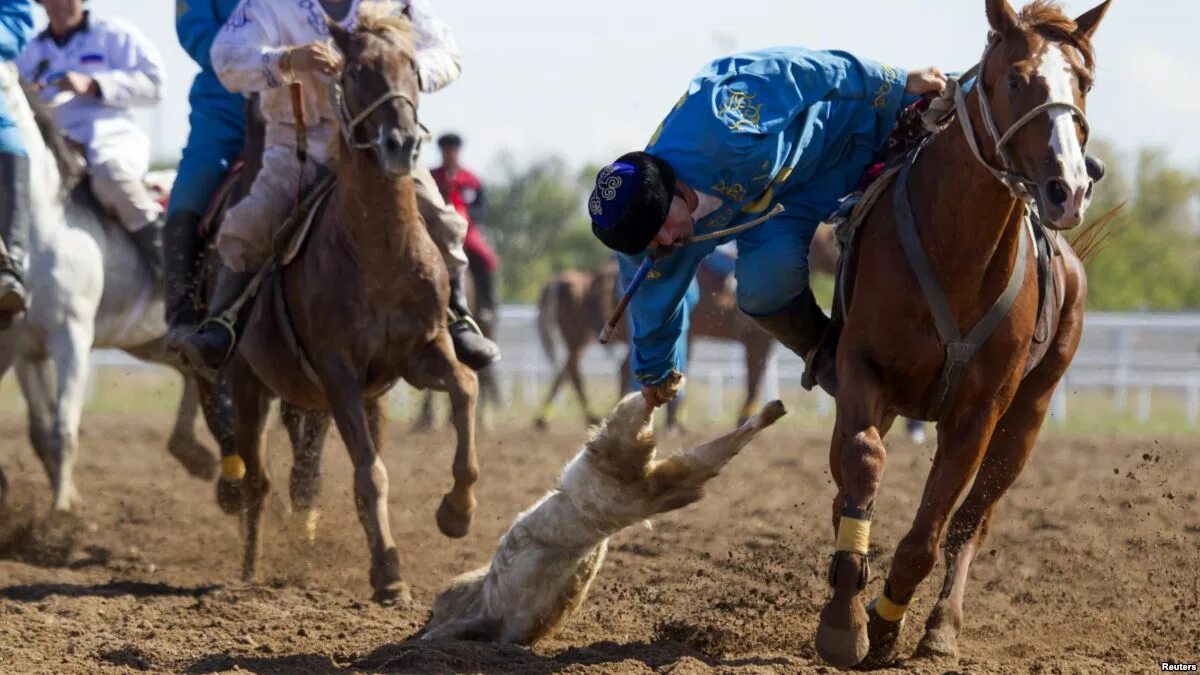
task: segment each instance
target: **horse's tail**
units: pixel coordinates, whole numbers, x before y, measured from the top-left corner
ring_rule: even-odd
[[[537,327],[539,339],[544,353],[552,365],[556,362],[555,346],[553,338],[553,331],[557,323],[558,313],[558,306],[561,301],[561,290],[562,285],[559,280],[555,278],[546,283],[542,290],[539,298]]]
[[[1107,246],[1111,237],[1118,229],[1107,227],[1114,222],[1128,202],[1123,202],[1090,223],[1086,224],[1076,235],[1070,238],[1070,244],[1082,262],[1086,264],[1096,258]]]

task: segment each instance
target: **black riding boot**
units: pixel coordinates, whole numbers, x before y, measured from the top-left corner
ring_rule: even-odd
[[[169,330],[169,342],[176,341],[193,332],[202,317],[199,311],[195,296],[195,275],[198,252],[198,228],[202,215],[187,211],[174,212],[167,220],[163,232],[165,287],[165,316]]]
[[[753,318],[757,324],[778,340],[782,344],[802,358],[806,364],[805,381],[808,389],[813,381],[832,396],[836,393],[837,383],[835,368],[836,341],[822,339],[831,321],[817,303],[811,289],[807,290],[783,310],[771,315]]]
[[[12,325],[13,320],[27,309],[23,267],[26,253],[26,245],[32,218],[32,205],[30,193],[30,176],[29,161],[27,157],[4,153],[0,153],[0,238],[5,246],[0,247],[0,331]]]
[[[499,347],[492,341],[484,336],[469,313],[461,278],[452,278],[451,283],[451,292],[449,302],[450,324],[449,329],[458,360],[473,370],[478,371],[499,360],[500,356]]]
[[[156,220],[129,234],[142,260],[146,263],[153,273],[156,280],[162,280],[164,275],[163,234],[163,222],[161,217]]]
[[[254,272],[235,272],[224,265],[218,273],[216,285],[210,302],[208,316],[195,332],[181,340],[179,350],[194,372],[209,381],[214,381],[218,370],[222,367],[232,353],[253,306],[252,302],[246,301],[231,315],[234,304],[241,298],[254,276]]]

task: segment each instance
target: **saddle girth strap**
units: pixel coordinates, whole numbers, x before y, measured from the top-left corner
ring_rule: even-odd
[[[937,331],[945,351],[945,359],[940,377],[925,415],[927,422],[940,420],[945,405],[953,399],[966,367],[977,352],[1011,310],[1022,287],[1026,272],[1029,241],[1028,227],[1023,223],[1019,228],[1019,241],[1017,257],[1012,274],[1003,292],[965,338],[961,334],[953,312],[921,243],[908,193],[908,180],[910,171],[920,151],[910,154],[901,169],[895,184],[894,214],[902,247],[931,310]]]

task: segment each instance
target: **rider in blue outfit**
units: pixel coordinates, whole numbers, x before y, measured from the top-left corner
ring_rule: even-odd
[[[4,245],[0,250],[0,330],[8,327],[16,316],[26,310],[26,294],[23,269],[26,243],[32,216],[29,162],[25,146],[8,109],[4,96],[0,95],[0,237]],[[11,64],[21,52],[33,34],[32,6],[30,0],[0,0],[0,60]],[[17,76],[12,66],[5,66],[13,70],[4,76],[5,87],[17,87]]]
[[[657,385],[682,364],[676,346],[687,325],[682,301],[702,259],[719,244],[737,240],[738,306],[795,353],[809,361],[829,320],[816,302],[808,283],[807,252],[816,227],[856,185],[867,168],[879,158],[903,105],[924,93],[941,91],[946,79],[934,67],[908,72],[841,52],[785,47],[732,55],[709,63],[693,80],[643,152],[628,153],[601,170],[589,202],[594,234],[619,254],[623,283],[628,284],[651,247],[666,247],[692,234],[722,229],[765,213],[774,204],[783,204],[785,212],[762,225],[734,236],[679,248],[659,259],[630,305],[634,347],[633,368],[649,403],[664,403]],[[816,364],[817,382],[828,390],[836,386],[831,364]]]
[[[193,273],[199,250],[197,228],[210,200],[242,149],[245,135],[244,98],[225,89],[217,79],[209,55],[211,45],[228,17],[237,8],[238,0],[187,0],[178,4],[176,30],[181,45],[201,68],[190,91],[190,132],[172,192],[164,235],[167,290],[166,316],[174,335],[191,334],[201,317],[192,299]]]

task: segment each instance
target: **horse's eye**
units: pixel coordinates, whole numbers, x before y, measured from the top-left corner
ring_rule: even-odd
[[[1013,91],[1017,91],[1021,88],[1022,84],[1022,80],[1019,75],[1013,74],[1009,74],[1007,80],[1009,88]]]

